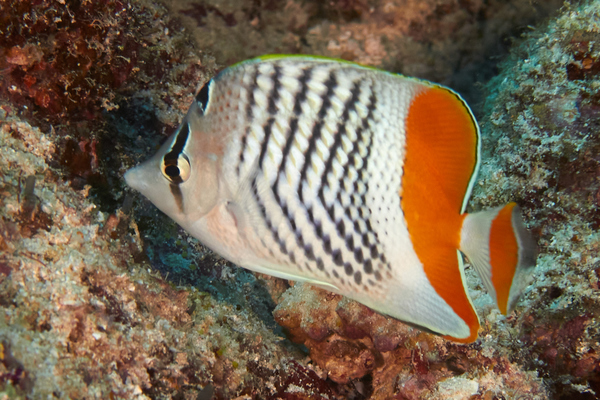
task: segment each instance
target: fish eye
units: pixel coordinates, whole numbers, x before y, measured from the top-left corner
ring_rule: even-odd
[[[191,168],[189,160],[187,156],[182,153],[176,158],[171,159],[163,158],[162,167],[162,173],[170,182],[178,184],[186,181],[189,177],[191,172]]]

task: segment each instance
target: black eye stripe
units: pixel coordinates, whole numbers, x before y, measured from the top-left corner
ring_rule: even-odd
[[[209,99],[210,86],[213,80],[209,80],[200,90],[197,94],[195,98],[198,105],[202,111],[204,113],[206,109]]]
[[[189,136],[189,125],[185,122],[181,127],[180,131],[177,134],[176,140],[172,147],[171,146],[171,151],[164,155],[164,163],[170,165],[177,164],[177,160],[180,154],[182,154],[186,143]]]
[[[184,206],[183,195],[179,186],[175,184],[171,184],[170,187],[171,192],[174,198],[178,208],[180,212],[184,213]]]
[[[188,123],[184,122],[177,134],[175,142],[168,153],[164,155],[162,162],[163,164],[163,171],[172,183],[179,184],[184,181],[181,176],[181,171],[179,167],[179,158],[182,157],[189,163],[189,161],[183,151],[189,137],[190,129]]]

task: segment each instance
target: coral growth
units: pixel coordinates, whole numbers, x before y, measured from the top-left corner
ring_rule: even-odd
[[[528,368],[538,370],[553,386],[553,393],[558,398],[592,398],[600,395],[600,339],[598,275],[600,240],[598,229],[600,225],[600,142],[597,132],[600,125],[600,99],[597,94],[600,83],[600,50],[595,39],[600,33],[600,4],[596,1],[580,7],[566,7],[560,18],[550,24],[546,32],[533,36],[514,54],[521,58],[505,66],[504,72],[490,84],[494,92],[488,103],[487,118],[483,120],[487,153],[481,183],[475,193],[474,204],[485,206],[512,198],[520,200],[539,238],[542,251],[533,288],[518,318],[522,327],[518,336],[524,346],[514,349]]]
[[[140,129],[144,127],[146,115],[139,108],[157,108],[151,129],[161,132],[176,124],[196,88],[189,81],[198,82],[211,69],[201,65],[202,57],[189,51],[185,36],[181,34],[181,27],[166,15],[165,10],[157,6],[149,7],[130,1],[16,1],[0,1],[0,97],[11,102],[7,109],[17,111],[46,130],[50,129],[60,140],[55,160],[67,173],[66,177],[77,190],[88,184],[92,186],[92,195],[99,197],[101,206],[108,205],[113,209],[117,206],[114,193],[120,188],[121,173],[115,169],[117,162],[116,146],[126,143],[133,148]],[[135,133],[123,129],[123,113],[136,125]],[[165,84],[172,85],[171,96],[162,96]],[[139,139],[136,145],[149,146],[145,139]],[[112,114],[119,119],[117,128]]]
[[[507,1],[407,0],[401,1],[353,0],[319,1],[195,0],[165,0],[173,15],[181,16],[183,25],[191,31],[199,47],[211,50],[219,62],[226,65],[266,53],[315,54],[345,59],[446,84],[460,91],[470,101],[480,101],[476,83],[486,81],[496,72],[495,63],[507,50],[510,44],[509,38],[520,34],[524,28],[547,16],[561,5],[563,1],[553,0],[535,3],[516,0]]]
[[[496,333],[485,323],[481,341],[469,346],[455,344],[436,336],[408,326],[402,322],[383,316],[356,302],[308,285],[297,284],[284,294],[274,313],[276,319],[286,330],[291,339],[309,348],[311,357],[316,364],[328,373],[328,377],[337,383],[360,382],[363,386],[362,394],[373,399],[388,398],[410,399],[427,398],[469,398],[474,395],[489,396],[503,395],[507,398],[539,399],[546,398],[548,394],[541,380],[518,363],[511,359],[511,354],[500,347],[493,337]]]
[[[92,119],[97,118],[102,108],[109,109],[116,107],[110,100],[112,89],[118,88],[124,84],[138,63],[137,55],[141,46],[134,33],[129,29],[131,16],[127,12],[127,4],[121,1],[93,2],[45,2],[4,1],[0,7],[0,24],[3,28],[0,38],[0,64],[4,77],[0,89],[3,95],[9,98],[14,104],[25,105],[29,108],[36,108],[55,123],[68,115]],[[111,19],[102,17],[111,14]]]
[[[473,345],[455,346],[395,326],[392,331],[401,337],[384,335],[400,346],[387,349],[393,354],[403,347],[409,356],[404,360],[389,357],[380,347],[380,332],[388,330],[390,322],[380,316],[373,318],[369,310],[353,302],[344,301],[299,284],[285,294],[275,313],[278,322],[288,329],[292,338],[306,344],[314,360],[336,380],[344,381],[371,373],[374,390],[385,390],[386,395],[419,396],[417,388],[437,389],[447,376],[472,377],[480,386],[472,392],[482,397],[503,395],[513,399],[518,394],[527,398],[592,399],[600,395],[599,251],[600,185],[600,142],[597,135],[600,119],[597,91],[600,84],[600,50],[593,39],[600,34],[600,6],[595,2],[586,6],[569,8],[544,31],[534,34],[515,50],[512,61],[505,63],[503,72],[488,85],[491,95],[488,99],[482,124],[484,155],[480,183],[476,186],[471,204],[472,209],[488,208],[511,201],[519,201],[532,230],[539,239],[540,255],[534,283],[515,313],[504,320],[491,306],[489,298],[481,292],[481,285],[468,269],[467,276],[478,311],[484,322],[480,340]],[[419,380],[421,386],[398,386],[402,372],[391,382],[376,377],[396,362],[399,370],[411,364],[415,375],[406,382]],[[385,357],[387,362],[368,367],[343,361],[366,359],[366,353],[376,360]],[[503,391],[485,385],[503,381]],[[418,352],[424,341],[428,353]],[[535,380],[534,370],[544,381]],[[351,320],[347,315],[359,315]]]
[[[0,172],[0,308],[0,398],[147,398],[200,398],[208,386],[216,399],[227,399],[243,395],[253,398],[326,399],[338,398],[339,393],[307,366],[295,360],[304,358],[300,352],[289,347],[248,308],[242,313],[231,303],[217,301],[212,295],[189,288],[178,288],[151,272],[148,264],[144,263],[143,246],[135,224],[120,211],[111,215],[103,214],[86,196],[86,190],[77,193],[46,164],[55,155],[55,148],[41,131],[10,115],[0,125]],[[115,239],[112,232],[123,230]]]
[[[559,18],[529,36],[486,89],[491,93],[483,108],[484,164],[470,207],[478,209],[518,200],[532,229],[539,237],[541,253],[534,283],[515,313],[505,318],[494,307],[469,268],[466,273],[473,300],[483,321],[478,342],[460,346],[380,315],[359,304],[308,285],[294,285],[242,271],[204,249],[146,203],[123,196],[122,172],[153,151],[159,141],[176,128],[194,93],[217,69],[216,61],[199,50],[212,54],[221,65],[264,53],[301,52],[341,57],[466,88],[496,72],[489,55],[500,55],[509,42],[501,39],[551,11],[558,1],[543,2],[537,10],[525,1],[420,1],[208,1],[166,2],[166,7],[142,0],[94,1],[9,1],[0,2],[0,323],[0,398],[78,398],[405,399],[591,399],[600,396],[599,302],[600,148],[597,132],[600,122],[600,50],[596,40],[600,32],[599,1],[564,8]],[[305,346],[301,349],[287,340],[271,315],[272,309],[288,338]]]

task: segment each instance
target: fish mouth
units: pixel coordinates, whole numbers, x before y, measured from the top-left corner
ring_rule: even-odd
[[[159,171],[159,167],[155,159],[153,158],[128,170],[124,175],[124,179],[127,185],[132,189],[138,192],[155,204],[159,209],[163,208],[159,206],[165,204],[165,199],[164,194],[169,188],[165,178]]]
[[[124,175],[124,179],[127,185],[133,189],[137,190],[139,191],[138,187],[139,177],[138,167],[134,167],[134,168],[128,170]]]
[[[125,183],[131,188],[145,195],[148,190],[149,186],[149,180],[143,164],[128,170],[124,175]]]

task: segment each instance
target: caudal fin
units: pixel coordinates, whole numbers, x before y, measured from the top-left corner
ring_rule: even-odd
[[[510,203],[506,206],[466,215],[461,230],[460,250],[468,257],[484,284],[489,294],[494,300],[503,314],[510,313],[514,308],[520,296],[531,280],[532,271],[536,263],[537,247],[530,234],[525,227],[520,212],[520,208],[514,203]]]

